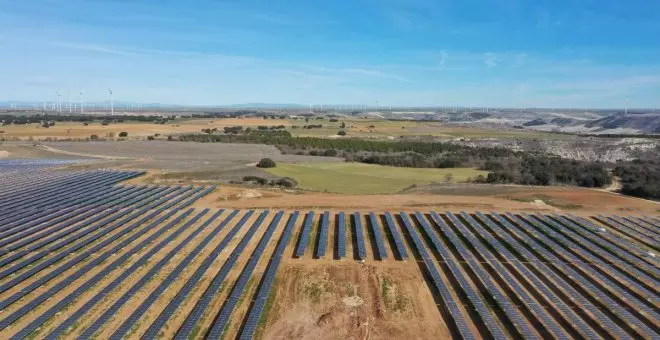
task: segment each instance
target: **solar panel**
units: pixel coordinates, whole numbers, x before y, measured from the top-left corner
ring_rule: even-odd
[[[582,262],[567,252],[558,252],[557,254],[566,260],[562,261],[553,256],[549,257],[551,261],[550,263],[561,271],[577,284],[602,303],[607,305],[610,310],[623,319],[622,321],[634,324],[637,329],[643,333],[647,332],[648,327],[643,325],[634,317],[617,303],[590,282],[584,278],[569,266],[565,265],[563,261],[568,261],[577,264]],[[541,242],[556,249],[561,249],[562,247],[541,233],[534,231],[535,227],[541,229],[540,224],[532,220],[528,223],[509,213],[506,215],[529,232],[533,232],[534,236]],[[626,333],[618,327],[612,325],[607,328],[619,336]],[[585,300],[581,299],[581,304],[591,311],[596,308]],[[545,251],[541,254],[548,256],[549,252]],[[603,316],[605,320],[609,320],[609,318]],[[579,297],[572,297],[577,300]]]
[[[445,307],[452,319],[460,337],[464,339],[476,339],[461,312],[459,305],[443,281],[433,261],[426,250],[422,242],[406,214],[401,211],[400,216],[404,227],[411,239],[415,250],[418,252],[424,262],[426,271],[429,275],[434,286],[440,295]]]
[[[299,212],[295,211],[291,216],[288,222],[268,265],[264,274],[264,277],[257,291],[254,303],[248,313],[244,321],[244,325],[239,335],[239,339],[252,339],[256,330],[259,321],[263,312],[264,307],[270,293],[275,276],[285,249],[292,235],[293,231]]]
[[[366,258],[366,250],[363,232],[363,229],[360,212],[355,212],[353,216],[354,224],[353,223],[357,246],[357,259],[362,260]]]
[[[371,212],[369,216],[370,223],[376,244],[378,256],[378,258],[382,260],[387,258],[387,252],[384,244],[383,237],[378,221],[378,219],[375,213]]]
[[[461,290],[467,295],[468,299],[477,312],[479,316],[493,338],[498,339],[506,339],[507,337],[504,331],[495,320],[489,309],[484,303],[484,299],[469,283],[458,264],[455,258],[443,244],[420,212],[415,212],[415,216],[417,220],[422,228],[422,232],[431,243],[433,249],[437,252],[448,267],[454,277],[458,282]]]
[[[389,233],[392,237],[394,241],[396,250],[400,259],[404,260],[408,258],[408,254],[405,248],[402,238],[397,229],[391,214],[388,212],[385,213],[386,225],[387,229]]]
[[[164,211],[193,195],[198,189],[193,190],[189,187],[177,191],[174,197],[163,197],[146,207],[143,212],[136,212],[135,217],[139,216],[153,208],[158,208],[120,232],[100,242],[90,249],[60,267],[56,272],[62,272],[71,266],[87,258],[96,252],[101,250],[127,233],[132,231],[160,214]],[[73,301],[88,289],[92,287],[114,269],[127,260],[140,249],[148,244],[164,233],[170,225],[166,224],[159,230],[143,241],[74,291],[69,293],[66,297],[37,318],[17,334],[28,334],[37,328],[60,310]],[[89,262],[85,266],[33,300],[35,306],[49,298],[100,263],[142,236],[147,231],[152,229],[176,214],[179,210],[174,209],[134,233],[106,252]],[[2,329],[22,315],[31,311],[34,307],[28,305],[21,308],[1,322]],[[127,222],[134,217],[130,214],[127,219],[106,228],[108,232],[123,226],[123,222]]]
[[[217,293],[230,271],[234,266],[239,257],[244,251],[245,248],[260,226],[267,215],[269,211],[264,211],[250,228],[247,233],[233,251],[220,270],[216,275],[193,309],[187,317],[184,323],[179,329],[174,339],[187,339],[191,334],[195,326],[199,321],[202,315]]]
[[[344,258],[346,255],[346,231],[345,216],[344,212],[339,212],[337,219],[337,233],[335,238],[337,243],[337,254],[338,258]]]
[[[303,257],[309,240],[312,227],[313,227],[314,213],[313,211],[309,211],[304,222],[303,227],[299,241],[298,245],[295,251],[295,257]]]
[[[486,240],[515,270],[520,277],[528,281],[534,289],[538,290],[547,303],[552,303],[564,316],[577,332],[588,338],[598,337],[598,334],[569,307],[563,303],[560,303],[561,299],[538,277],[526,267],[516,260],[516,256],[508,250],[514,248],[525,260],[533,262],[537,268],[545,267],[545,264],[539,261],[515,240],[506,233],[502,233],[500,228],[484,215],[478,212],[477,217],[499,236],[504,240],[501,242],[490,234],[468,214],[461,212],[461,216],[475,229],[476,233]],[[547,312],[545,307],[537,303],[512,276],[507,274],[507,270],[488,249],[482,246],[469,230],[461,226],[464,234],[469,233],[471,242],[478,249],[479,253],[487,259],[489,264],[495,268],[495,272],[514,290],[519,297],[551,334],[558,338],[569,337],[562,328],[552,316]],[[451,215],[452,223],[456,217]],[[508,247],[504,246],[503,242],[507,243]],[[506,221],[500,220],[502,224]]]
[[[207,338],[214,339],[220,339],[222,336],[229,322],[234,309],[241,296],[245,292],[248,281],[257,265],[265,249],[280,221],[284,212],[280,211],[276,216],[261,239],[259,243],[252,253],[251,257],[240,275],[228,298],[223,305],[220,311],[216,316],[211,328],[207,334]],[[324,215],[327,223],[327,211]]]
[[[316,253],[316,257],[319,258],[324,257],[326,253],[328,240],[329,218],[329,212],[325,211],[321,216],[321,223],[319,236],[318,245]]]
[[[139,268],[144,265],[152,256],[184,231],[188,228],[185,224],[177,229],[165,239],[161,241],[158,245],[153,247],[137,261],[90,299],[80,308],[74,312],[53,331],[47,336],[56,338],[62,335],[67,329],[73,325],[105,297],[117,288],[131,275]],[[166,228],[161,229],[163,232],[174,227],[180,223],[193,213],[194,209],[189,209],[166,224]],[[96,328],[106,322],[105,315],[103,319],[97,319],[91,327]],[[92,334],[86,333],[82,338],[89,338]]]

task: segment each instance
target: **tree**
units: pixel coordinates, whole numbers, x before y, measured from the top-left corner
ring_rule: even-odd
[[[149,136],[148,135],[147,140],[151,141],[155,140],[155,137],[153,136]]]
[[[98,135],[93,134],[90,136],[90,140],[95,141],[99,139]]]
[[[345,122],[343,122],[340,124],[340,128],[344,129],[346,126]]]
[[[124,138],[128,136],[128,133],[124,131],[125,132],[120,132],[118,136],[121,138]]]
[[[341,136],[345,136],[348,134],[344,131],[342,130],[338,132],[337,135]]]
[[[276,167],[276,164],[272,159],[268,158],[263,158],[258,162],[257,167],[262,168],[271,168]]]
[[[446,184],[451,184],[453,181],[453,174],[451,173],[449,173],[444,176],[444,180]]]

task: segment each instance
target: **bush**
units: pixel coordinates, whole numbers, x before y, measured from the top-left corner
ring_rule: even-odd
[[[336,157],[337,155],[337,151],[333,149],[329,149],[324,152],[324,156],[329,157]]]
[[[94,134],[90,136],[90,140],[95,141],[99,139],[98,135],[96,135]]]
[[[263,158],[258,162],[257,167],[262,168],[271,168],[276,167],[276,164],[272,159],[268,158]]]
[[[344,131],[342,130],[338,132],[337,135],[341,136],[345,136],[348,134]]]
[[[118,136],[121,138],[124,138],[128,136],[128,133],[126,132],[120,132]]]
[[[268,183],[268,181],[266,178],[255,176],[244,176],[243,179],[244,182],[254,182],[260,185],[264,185]]]
[[[147,140],[151,141],[155,140],[155,137],[153,136],[149,136],[148,135]]]

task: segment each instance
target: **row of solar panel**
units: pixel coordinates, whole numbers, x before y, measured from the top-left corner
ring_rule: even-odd
[[[538,240],[551,249],[566,249],[566,251],[558,251],[554,253],[563,259],[563,261],[553,258],[551,263],[563,273],[568,276],[573,280],[592,297],[604,305],[607,309],[613,313],[612,317],[617,318],[621,322],[632,326],[631,328],[640,333],[641,336],[648,336],[655,333],[650,328],[636,317],[631,314],[623,305],[627,304],[624,302],[617,303],[614,299],[619,297],[607,294],[604,290],[617,292],[621,296],[633,298],[624,289],[620,289],[616,286],[607,278],[574,255],[570,250],[576,250],[581,247],[566,241],[557,233],[532,218],[525,218],[522,220],[512,214],[508,213],[507,217],[526,227],[526,231],[534,235]],[[610,318],[606,318],[598,321],[601,323],[609,322],[607,329],[617,329]],[[596,286],[592,281],[594,278],[600,281]],[[562,240],[560,243],[554,240]],[[578,269],[583,275],[577,272]],[[569,262],[571,265],[564,264]]]
[[[368,219],[371,233],[376,246],[376,255],[378,259],[385,259],[388,257],[383,234],[376,214],[372,212],[368,215]],[[306,216],[294,254],[297,258],[304,256],[308,244],[309,244],[314,221],[314,212],[310,211]],[[317,247],[315,253],[315,257],[319,258],[324,257],[327,251],[329,229],[330,213],[326,211],[320,216],[320,226],[317,241]],[[355,235],[357,247],[357,252],[356,257],[361,260],[366,258],[366,245],[363,229],[362,218],[360,213],[357,212],[352,215],[353,235]],[[346,257],[346,221],[344,212],[340,212],[337,216],[336,222],[337,226],[335,237],[337,257],[342,258]],[[394,241],[398,259],[407,259],[408,256],[400,236],[394,225],[390,213],[386,215],[386,223],[389,234]]]
[[[141,175],[143,172],[125,171],[86,171],[68,176],[63,180],[59,180],[51,181],[47,178],[41,181],[42,184],[31,189],[21,188],[18,193],[9,194],[0,198],[0,211],[4,211],[17,208],[24,209],[29,209],[34,205],[41,204],[43,200],[49,199],[58,195],[68,196],[80,193],[83,188],[89,189],[94,187],[98,188],[103,186],[96,184],[100,182],[105,186],[109,186],[128,179]]]
[[[541,240],[544,244],[548,244],[543,238],[538,236],[543,234],[550,235],[554,239],[561,239],[566,242],[561,243],[566,245],[567,238],[561,238],[566,234],[563,230],[561,225],[557,224],[551,220],[546,217],[540,216],[541,217],[525,215],[524,214],[519,218],[513,215],[507,215],[507,219],[508,218],[518,224],[524,226],[525,232],[532,235],[537,239]],[[435,235],[430,228],[426,223],[428,223],[423,219],[425,218],[418,213],[417,212],[416,217],[420,224],[427,237],[430,238],[432,243],[434,243],[436,252],[441,250],[438,250],[443,248],[437,245],[441,245],[441,243],[437,236],[429,236],[431,235]],[[495,323],[487,310],[484,311],[481,307],[477,307],[478,311],[477,311],[486,322],[489,332],[494,336],[499,334],[498,331],[502,331],[496,323]],[[470,233],[462,224],[456,217],[449,213],[445,215],[451,220],[453,225],[460,230],[462,235],[469,240],[474,240],[473,246],[479,247],[480,242],[473,236],[467,235]],[[423,245],[419,239],[414,228],[410,222],[405,214],[402,214],[401,217],[403,224],[411,238],[413,239],[413,243],[417,246],[415,243],[415,239],[417,239],[419,244],[423,247]],[[458,280],[462,289],[467,289],[467,294],[469,299],[474,302],[474,305],[477,306],[480,304],[481,298],[475,291],[469,292],[470,288],[464,288],[469,286],[464,277]],[[481,279],[481,283],[484,284],[487,282],[484,275],[483,269],[479,266],[478,262],[473,259],[468,260],[470,268],[476,272]],[[498,251],[499,254],[505,254],[505,259],[513,259],[515,256],[507,251],[508,250],[500,244],[494,242],[491,236],[493,247]],[[477,230],[482,227],[468,215],[463,213],[461,215],[464,220],[467,221],[470,226],[475,230]],[[643,323],[641,328],[639,325],[634,324],[634,320],[632,326],[636,329],[640,329],[640,335],[645,335],[654,334],[652,329],[647,326],[645,330]],[[608,324],[608,322],[612,322],[606,317],[602,319],[599,318],[600,322],[605,324],[604,329],[607,330],[616,330],[617,326],[614,324]],[[378,224],[377,219],[374,223],[375,215],[370,214],[369,219],[374,235],[377,233],[373,229],[374,225]],[[579,326],[575,326],[577,332],[579,332],[584,335],[589,334],[590,326],[586,329],[581,329],[581,326],[577,325]],[[255,306],[259,306],[265,298],[260,300],[259,295],[263,291],[260,286],[259,290],[257,294],[257,299],[255,299]],[[438,277],[439,279],[439,274],[433,264],[433,269],[427,269],[430,273],[431,277]],[[98,321],[104,318],[102,318],[96,321],[100,324],[96,325],[97,329],[101,326],[106,322],[108,318],[112,317],[112,312],[106,316],[105,321]],[[423,258],[426,262],[427,258],[432,265],[432,258],[427,254],[425,250],[421,253]],[[521,325],[520,321],[513,316],[511,316],[511,320],[516,326]],[[456,275],[461,276],[460,271],[457,266],[450,270]],[[321,218],[321,228],[323,228],[323,224],[327,222],[327,218],[322,215]],[[251,311],[248,315],[248,320],[255,320],[254,315]],[[542,281],[533,282],[534,286],[538,285],[544,287],[545,287]],[[569,309],[561,311],[566,315],[570,315],[570,313],[574,313]],[[529,232],[529,228],[537,228],[535,229],[543,232],[538,234],[534,231]],[[569,277],[573,279],[575,277],[570,275],[571,268],[565,267],[569,269],[563,269],[569,272],[568,278]],[[551,329],[551,327],[548,327],[550,331],[555,334],[559,334],[553,332],[559,332],[562,330]],[[500,264],[497,259],[493,257],[489,262],[496,263]],[[388,218],[386,214],[387,225],[393,227],[393,222],[391,225],[389,222],[391,216]],[[243,289],[235,288],[238,294],[237,300],[240,296],[239,292],[242,293]],[[490,235],[487,233],[481,234],[480,232],[481,237],[488,240],[487,235]],[[480,249],[480,253],[488,254],[489,253],[486,249],[482,247],[484,250]],[[460,333],[462,328],[462,326],[458,322],[456,326]],[[436,224],[439,224],[437,219],[441,217],[433,215],[433,218],[436,222]],[[502,217],[495,217],[501,225],[504,225],[505,223],[499,220]],[[529,279],[531,280],[536,279],[535,275],[530,272],[526,273],[535,279]],[[529,328],[528,330],[524,330],[521,328],[519,328],[522,333],[528,334]],[[555,230],[562,230],[561,236],[553,231]],[[445,251],[444,255],[451,258],[451,254]],[[552,322],[545,321],[543,325],[550,325]],[[255,258],[255,265],[261,255],[259,252],[259,256]],[[562,280],[555,276],[551,280],[557,280],[561,281]],[[582,256],[588,257],[593,255],[585,254],[579,254]],[[226,319],[220,319],[221,315],[218,315],[219,320],[228,320],[228,315]],[[578,284],[580,282],[580,275],[577,275]],[[510,315],[514,315],[511,310],[506,314]],[[624,294],[624,300],[630,298]],[[522,269],[517,269],[523,274],[525,274]],[[478,215],[482,220],[487,217],[483,216],[483,217]],[[270,289],[265,293],[267,298]],[[361,224],[362,222],[357,222],[353,225]],[[535,311],[536,315],[541,313],[539,311]],[[220,327],[220,333],[222,333],[222,329],[225,327]],[[600,256],[607,256],[607,254],[600,254]],[[246,274],[248,279],[251,274],[251,271],[250,274]],[[580,316],[576,319],[581,322]],[[277,250],[276,248],[276,253],[280,249],[279,245]],[[287,225],[287,229],[292,230],[293,226],[290,229]],[[535,255],[529,255],[533,258],[535,258]],[[250,315],[253,315],[252,319],[249,319]],[[627,334],[624,332],[617,335]],[[261,215],[265,217],[266,212]],[[231,310],[233,307],[229,311],[229,315],[231,315]],[[448,234],[445,234],[445,237],[449,237]],[[250,232],[247,234],[252,234],[255,232]],[[536,250],[538,248],[534,247],[532,249]],[[564,273],[566,272],[560,269],[561,272]],[[544,229],[546,228],[555,228],[553,229]],[[579,269],[582,271],[585,269],[581,268]],[[506,271],[506,269],[502,268],[503,271]],[[438,275],[434,275],[433,272],[438,274]],[[632,301],[636,301],[635,300],[634,296]],[[490,224],[486,222],[486,224],[490,226]],[[253,261],[251,257],[250,263]],[[426,263],[428,267],[429,267],[429,263]],[[264,274],[266,278],[268,274]],[[605,282],[607,282],[607,278],[605,278]],[[560,288],[565,289],[565,286]],[[260,224],[262,222],[256,221]],[[454,262],[449,261],[450,264]],[[358,221],[359,221],[359,213],[358,216]],[[310,230],[311,228],[311,222],[310,223]],[[491,227],[494,228],[500,228],[498,227]],[[566,225],[563,222],[562,225]],[[578,250],[579,253],[582,250]],[[551,256],[555,256],[548,253]],[[576,266],[580,266],[577,263]],[[524,266],[520,267],[524,269]],[[599,278],[600,281],[603,278]],[[492,289],[488,290],[492,292]],[[547,292],[551,292],[549,289]],[[548,296],[552,296],[549,293]],[[561,300],[555,300],[555,302]],[[637,300],[636,303],[640,303]],[[649,310],[653,313],[653,310]],[[649,317],[653,317],[653,314]],[[623,316],[627,318],[629,316]],[[586,286],[590,289],[591,287]],[[487,319],[491,318],[490,321]],[[255,226],[253,224],[253,229]],[[284,238],[284,233],[282,237]],[[264,243],[264,248],[266,244]],[[425,253],[427,255],[422,255]],[[269,272],[267,268],[267,273]],[[515,282],[514,280],[510,282]],[[436,288],[438,286],[436,283]],[[560,303],[559,305],[564,305]],[[258,317],[256,319],[258,322]],[[575,320],[574,318],[570,320]],[[87,335],[94,334],[91,333]],[[255,227],[258,228],[258,225]],[[519,232],[523,233],[520,230]],[[284,248],[281,249],[284,251]],[[274,275],[274,272],[271,274]],[[250,241],[248,240],[246,243]],[[267,240],[264,242],[268,242]],[[453,308],[449,308],[450,310]],[[651,333],[647,332],[651,331]],[[543,222],[545,223],[538,223]],[[327,231],[327,224],[326,229]],[[542,307],[539,308],[543,309]],[[306,221],[307,224],[307,218]],[[263,252],[263,250],[260,251]],[[234,253],[231,254],[234,255]],[[591,275],[591,273],[588,274]],[[543,293],[546,294],[546,292]],[[286,235],[286,230],[285,233]],[[557,248],[552,248],[555,249]],[[281,253],[280,256],[281,258]],[[516,262],[511,262],[514,263]],[[647,322],[648,324],[648,319]],[[572,321],[575,322],[577,321]],[[246,325],[247,327],[247,322]],[[520,326],[521,327],[525,326]],[[180,332],[181,334],[181,329]],[[263,237],[262,240],[263,241]],[[459,311],[460,314],[460,310]]]
[[[0,203],[0,210],[6,218],[12,217],[18,214],[25,213],[29,211],[55,209],[70,207],[78,205],[87,198],[101,195],[106,192],[113,189],[112,185],[137,176],[141,174],[140,172],[100,172],[90,175],[83,175],[79,181],[67,181],[58,184],[50,188],[42,188],[34,192],[21,192],[21,195],[13,195],[6,199]]]
[[[40,215],[36,214],[38,222],[19,224],[15,227],[4,231],[0,237],[0,247],[4,247],[4,251],[12,251],[21,247],[22,245],[27,244],[52,233],[62,231],[65,227],[58,224],[64,221],[69,225],[74,224],[106,209],[117,209],[124,208],[127,204],[134,205],[139,205],[145,198],[156,195],[160,192],[165,192],[168,188],[163,187],[159,188],[145,188],[134,191],[129,194],[118,194],[114,197],[109,197],[103,200],[106,205],[102,208],[92,208],[73,211],[69,210],[60,216],[45,223],[39,219]],[[91,197],[90,201],[96,200]],[[16,243],[13,242],[20,240],[20,242]],[[53,214],[47,216],[53,217]]]
[[[143,209],[130,214],[116,223],[105,228],[109,234],[118,228],[119,232],[103,240],[81,254],[63,264],[53,272],[60,273],[85,260],[91,255],[104,249],[128,233],[132,235],[87,264],[82,268],[54,287],[33,301],[37,303],[48,299],[71,283],[85,274],[99,264],[142,236],[147,232],[159,226],[165,221],[175,216],[180,211],[196,200],[208,193],[210,188],[199,188],[192,190],[185,189],[176,196],[172,197],[161,197]],[[111,264],[99,273],[72,292],[65,298],[20,331],[27,335],[51,317],[86,291],[95,285],[112,271],[122,266],[130,257],[162,235],[192,212],[191,210],[178,216],[174,220],[162,227]],[[18,310],[16,315],[11,315],[6,321],[12,322],[11,318],[21,317],[19,312],[25,313],[30,310]],[[57,335],[65,330],[67,325],[61,325],[54,331]],[[145,214],[149,213],[128,227],[123,227],[129,222]],[[176,207],[164,215],[157,217],[171,207]],[[139,227],[156,217],[158,218],[144,227]],[[104,293],[95,296],[103,299]],[[84,316],[84,308],[80,314]],[[4,325],[5,319],[0,324]]]

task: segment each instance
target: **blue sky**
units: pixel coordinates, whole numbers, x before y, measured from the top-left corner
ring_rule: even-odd
[[[632,107],[660,107],[660,2],[656,0],[440,0],[231,1],[193,0],[185,1],[83,0],[0,0],[0,100],[54,100],[56,88],[66,97],[84,87],[87,100],[107,100],[107,88],[113,88],[116,100],[208,105],[254,102],[316,104],[377,104],[401,106],[459,105],[464,106],[623,107],[627,96]]]

